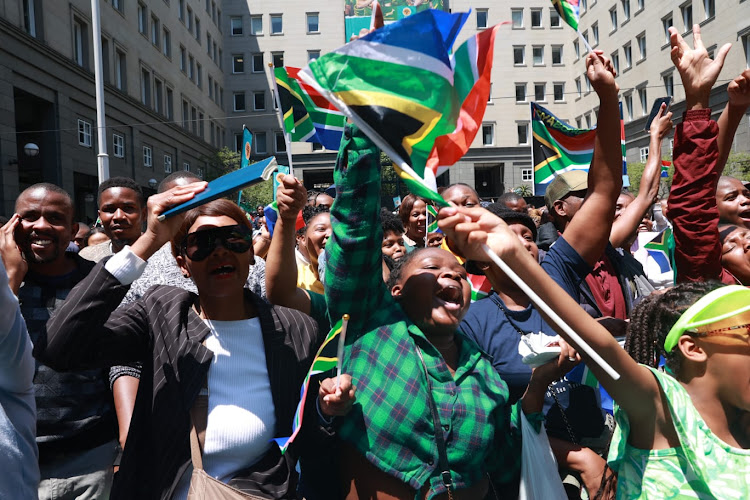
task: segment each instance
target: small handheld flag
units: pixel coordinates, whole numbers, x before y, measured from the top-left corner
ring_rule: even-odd
[[[342,318],[342,326],[341,331],[339,334],[337,354],[337,361],[336,384],[336,390],[338,391],[340,387],[340,376],[342,371],[343,359],[343,352],[345,344],[347,326],[350,318],[348,314],[344,314]]]
[[[438,210],[435,206],[430,204],[431,205],[427,205],[427,233],[437,232],[441,232],[438,226]]]
[[[250,159],[252,152],[252,134],[247,127],[243,124],[243,144],[241,154],[241,168],[244,168],[250,165]]]
[[[669,168],[672,164],[672,162],[670,161],[662,160],[661,163],[661,178],[668,178],[669,174]]]

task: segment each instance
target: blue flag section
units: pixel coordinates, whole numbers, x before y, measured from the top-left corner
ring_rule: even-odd
[[[250,165],[250,159],[252,152],[252,134],[247,127],[243,125],[243,143],[241,153],[241,168],[244,168]]]

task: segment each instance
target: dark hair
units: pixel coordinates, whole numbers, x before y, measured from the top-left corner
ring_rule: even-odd
[[[89,240],[92,235],[102,233],[102,234],[106,234],[106,233],[103,227],[97,226],[92,228],[91,228],[84,238],[85,246],[89,246]]]
[[[305,225],[309,224],[310,221],[317,216],[322,213],[329,213],[331,208],[325,205],[318,206],[306,205],[302,211],[302,215]]]
[[[402,234],[405,232],[403,224],[400,218],[384,208],[382,208],[380,214],[382,229],[384,235],[389,232],[397,233],[398,234]]]
[[[657,368],[660,356],[665,358],[667,366],[675,375],[679,374],[682,358],[679,349],[674,349],[668,354],[664,348],[664,342],[669,331],[683,313],[699,299],[708,293],[724,285],[715,281],[707,282],[690,282],[680,284],[662,294],[651,294],[633,309],[628,328],[624,348],[636,362]]]
[[[400,218],[405,228],[408,225],[410,214],[416,201],[420,200],[426,204],[429,204],[428,200],[410,193],[404,197],[401,203],[398,208]]]
[[[500,202],[490,204],[486,208],[487,210],[501,218],[508,224],[521,224],[527,227],[531,232],[535,242],[537,238],[537,228],[532,218],[527,214],[514,211],[510,209]]]
[[[497,203],[505,204],[507,202],[516,202],[520,200],[524,200],[525,201],[523,197],[514,192],[508,192],[503,194],[497,199]]]
[[[189,230],[198,218],[202,216],[227,216],[233,219],[240,225],[244,225],[252,231],[252,226],[245,214],[235,203],[225,199],[218,199],[208,203],[189,210],[186,215],[180,228],[171,241],[172,253],[176,256],[181,254],[181,246]]]
[[[458,187],[464,187],[470,190],[471,191],[479,198],[479,194],[478,193],[473,186],[470,185],[465,183],[458,182],[450,185],[444,188],[441,194],[444,193],[449,190]]]
[[[23,197],[27,193],[39,189],[43,189],[60,195],[64,197],[70,209],[69,220],[72,224],[74,216],[74,204],[72,198],[68,192],[62,188],[54,184],[42,182],[30,186],[22,191],[16,199],[16,211],[18,211],[18,200]]]
[[[133,190],[137,195],[138,200],[141,207],[144,207],[146,203],[145,197],[141,187],[133,179],[125,177],[112,177],[100,183],[97,193],[97,204],[99,205],[101,201],[101,196],[103,192],[110,188],[119,187]]]
[[[5,224],[10,221],[9,220],[8,218],[4,216],[0,216],[0,226]]]
[[[178,180],[183,179],[189,179],[193,182],[197,182],[202,180],[197,174],[187,171],[181,171],[176,171],[170,174],[161,181],[158,185],[157,189],[157,193],[161,193],[168,190],[172,188]]]
[[[433,249],[429,247],[425,247],[423,248],[417,248],[410,252],[400,259],[395,261],[394,266],[390,269],[391,273],[387,282],[386,285],[389,291],[400,281],[403,271],[410,262],[418,255],[424,251]]]
[[[625,195],[631,197],[631,198],[635,198],[635,196],[627,187],[623,187],[621,190],[620,195]]]

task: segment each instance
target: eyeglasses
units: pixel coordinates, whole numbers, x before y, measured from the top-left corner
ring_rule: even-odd
[[[243,253],[249,250],[252,246],[252,232],[247,226],[241,225],[235,225],[206,229],[187,234],[182,243],[182,253],[193,261],[201,261],[207,258],[218,247],[219,243],[225,248],[235,253]]]
[[[691,336],[700,338],[709,337],[732,337],[743,340],[750,343],[750,324],[744,324],[712,330],[704,332],[686,331],[686,333]]]

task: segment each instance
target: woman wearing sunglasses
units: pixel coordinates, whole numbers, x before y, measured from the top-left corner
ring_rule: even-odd
[[[127,442],[112,492],[112,498],[188,498],[213,498],[216,494],[199,493],[191,478],[196,456],[202,457],[202,467],[207,475],[246,493],[259,495],[263,498],[296,498],[297,476],[293,466],[305,449],[320,449],[325,433],[316,433],[316,398],[308,398],[306,425],[283,456],[273,438],[290,437],[300,387],[323,336],[309,316],[281,307],[271,306],[243,288],[253,257],[251,227],[243,212],[228,200],[217,200],[160,223],[157,218],[167,207],[187,201],[206,186],[197,182],[150,197],[148,229],[140,239],[97,268],[71,292],[62,309],[48,325],[47,344],[36,353],[56,370],[144,361],[144,365]],[[194,280],[199,295],[169,286],[155,286],[138,301],[115,310],[132,282],[143,271],[147,258],[169,240],[182,272]],[[335,416],[346,411],[354,396],[349,377],[342,377],[341,393],[328,394],[332,381],[322,381],[318,406],[323,417]]]

